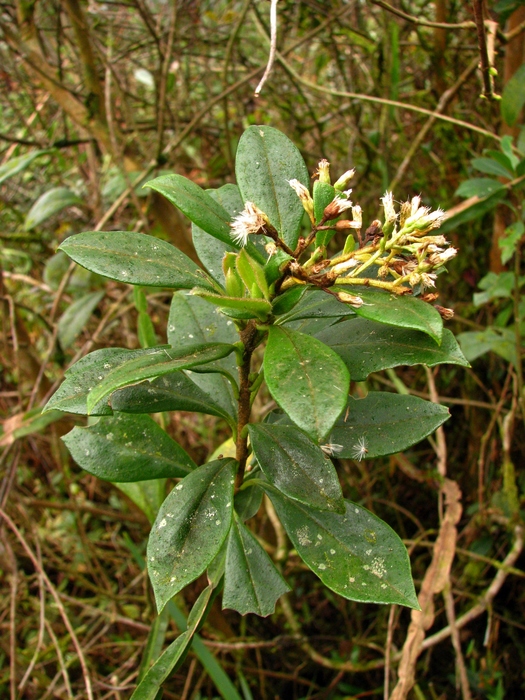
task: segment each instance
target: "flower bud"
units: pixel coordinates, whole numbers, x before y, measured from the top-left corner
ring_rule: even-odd
[[[308,189],[301,183],[297,179],[293,179],[288,181],[290,185],[294,190],[300,199],[303,207],[307,213],[313,225],[315,223],[314,210],[314,205],[313,200],[310,194]]]
[[[334,184],[334,188],[339,191],[343,191],[348,185],[350,181],[353,177],[355,173],[355,169],[352,169],[345,172]]]
[[[330,164],[326,159],[323,159],[318,163],[318,167],[316,173],[318,176],[320,182],[329,184],[331,183],[330,174]]]

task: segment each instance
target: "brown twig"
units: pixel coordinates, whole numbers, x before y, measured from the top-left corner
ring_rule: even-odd
[[[78,656],[81,668],[88,700],[94,700],[90,676],[84,655],[74,629],[56,590],[43,568],[16,525],[3,509],[0,509],[0,516],[14,534],[21,544],[28,557],[30,558],[35,569],[42,578],[54,600],[61,617],[68,631]]]
[[[489,99],[494,98],[494,83],[489,58],[483,13],[483,0],[472,0],[473,11],[474,15],[477,33],[480,56],[480,62],[483,84],[483,96]]]

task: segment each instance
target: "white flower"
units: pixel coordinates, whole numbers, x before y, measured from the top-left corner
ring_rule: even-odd
[[[344,190],[344,189],[353,177],[355,173],[355,168],[347,171],[340,177],[338,179],[334,184],[334,188],[337,190]]]
[[[393,193],[387,191],[381,199],[382,204],[384,209],[385,221],[385,225],[391,224],[396,221],[397,217],[394,206],[393,201]]]
[[[249,234],[257,234],[267,224],[264,213],[252,202],[246,201],[244,210],[237,215],[230,224],[231,230],[230,235],[234,242],[244,247],[248,241]]]
[[[307,213],[313,225],[315,221],[314,212],[314,205],[313,200],[309,192],[308,188],[296,179],[293,179],[288,181],[290,185],[294,190],[300,199],[304,209]]]
[[[437,252],[433,254],[429,257],[429,262],[435,267],[442,265],[453,258],[457,255],[458,251],[455,247],[450,247],[445,250],[441,252]]]

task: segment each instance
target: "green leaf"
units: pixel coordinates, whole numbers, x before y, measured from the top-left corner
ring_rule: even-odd
[[[205,273],[189,258],[169,243],[148,235],[132,232],[113,231],[109,232],[90,231],[68,237],[59,247],[74,261],[91,271],[121,282],[143,286],[164,287],[179,289],[190,289],[196,285],[207,286]]]
[[[263,299],[240,298],[225,296],[209,292],[204,289],[195,288],[191,291],[193,296],[197,296],[214,305],[219,308],[230,309],[241,312],[240,318],[257,318],[261,320],[266,320],[272,309],[271,303]]]
[[[309,175],[299,150],[284,134],[269,126],[251,126],[241,135],[236,156],[236,177],[244,202],[251,201],[268,216],[270,222],[290,248],[295,249],[304,212],[300,199],[289,184],[289,180],[296,179],[308,188]]]
[[[516,366],[517,361],[516,352],[516,342],[514,330],[510,328],[499,328],[490,326],[482,331],[465,332],[458,335],[458,340],[467,359],[471,362],[490,351],[494,352],[507,361]]]
[[[102,291],[90,293],[78,299],[72,303],[60,318],[58,324],[58,337],[60,344],[63,349],[70,347],[76,338],[84,329],[93,312],[103,297],[105,293]]]
[[[291,589],[276,568],[273,562],[247,527],[234,517],[228,540],[226,558],[225,578],[223,596],[223,609],[233,609],[241,614],[254,613],[261,616],[268,616],[274,612],[276,600]]]
[[[237,342],[239,338],[232,321],[228,320],[208,303],[200,298],[180,292],[173,295],[168,322],[168,341],[172,346],[181,348],[191,346],[194,342],[206,343],[210,342],[233,343]],[[225,414],[235,418],[237,414],[237,406],[230,383],[223,375],[211,374],[192,374],[191,379],[202,391],[210,397],[209,401],[220,407]],[[237,369],[235,356],[231,355],[219,361],[218,365],[237,377]]]
[[[132,695],[130,700],[156,700],[160,687],[169,676],[180,667],[184,660],[199,626],[204,618],[212,598],[214,586],[210,585],[202,591],[192,609],[188,621],[188,628],[172,642],[145,675]]]
[[[419,609],[410,571],[410,563],[406,549],[399,537],[387,524],[362,506],[346,501],[346,513],[342,515],[316,510],[287,498],[273,487],[266,485],[265,489],[270,497],[279,517],[299,555],[326,586],[345,598],[361,602],[378,603],[395,603]]]
[[[442,318],[436,309],[429,304],[411,296],[401,296],[368,289],[359,289],[358,294],[363,300],[363,305],[358,308],[354,309],[356,314],[367,319],[390,325],[422,331],[432,337],[437,343],[441,344],[443,325]]]
[[[313,186],[314,215],[316,224],[319,224],[323,217],[325,208],[333,201],[336,195],[335,189],[331,184],[315,180]],[[316,241],[317,246],[318,245],[322,244]],[[328,232],[319,232],[323,234]]]
[[[516,221],[507,228],[503,237],[498,240],[498,244],[501,250],[501,260],[504,265],[512,258],[522,237],[525,232],[525,227],[522,221]]]
[[[233,488],[237,463],[230,458],[208,463],[189,474],[174,488],[163,503],[149,537],[147,553],[148,568],[159,612],[173,596],[204,572],[221,547],[230,529],[233,510]]]
[[[169,373],[209,363],[226,356],[233,351],[233,346],[222,343],[206,343],[184,348],[156,348],[148,349],[146,353],[129,359],[108,372],[106,376],[91,389],[87,399],[87,408],[89,413],[96,408],[98,403],[108,396],[114,391],[128,385],[139,382],[145,379],[162,376]]]
[[[153,523],[166,495],[166,478],[135,482],[125,482],[119,483],[115,481],[113,485],[125,494],[139,509],[143,511],[150,523]]]
[[[480,306],[497,298],[511,298],[514,289],[515,281],[513,272],[506,272],[498,273],[490,272],[480,280],[478,287],[484,291],[473,294],[473,301],[475,306]]]
[[[110,371],[131,359],[143,356],[152,352],[151,349],[130,350],[118,348],[105,348],[93,352],[82,358],[68,369],[65,373],[64,380],[58,389],[45,406],[44,411],[49,411],[54,409],[75,414],[87,415],[87,396],[90,390],[100,381],[105,378]],[[90,411],[91,415],[112,415],[112,410],[106,402],[102,402]]]
[[[496,192],[505,190],[505,186],[499,181],[488,178],[474,178],[462,182],[455,192],[455,196],[459,196],[467,198],[474,197],[484,198],[489,196]]]
[[[289,313],[284,314],[279,320],[280,324],[286,324],[299,319],[322,318],[342,318],[348,316],[355,316],[355,312],[347,305],[342,303],[333,295],[317,289],[307,289],[298,302]],[[288,291],[292,292],[295,288],[292,288]],[[304,285],[299,287],[304,289]]]
[[[273,397],[288,414],[295,424],[317,440],[322,440],[346,405],[350,379],[348,371],[339,356],[324,344],[312,337],[282,327],[272,326],[269,331],[269,337],[264,359],[264,369],[266,382]]]
[[[171,174],[158,177],[148,182],[145,186],[157,191],[168,199],[173,205],[179,209],[194,223],[210,235],[238,250],[239,246],[233,240],[230,235],[230,216],[223,206],[195,183],[181,175]]]
[[[226,252],[238,252],[238,248],[232,239],[228,243],[213,237],[197,226],[192,223],[192,234],[193,242],[199,258],[212,277],[224,286],[225,281],[222,266],[223,257]],[[244,204],[237,186],[232,184],[227,184],[215,190],[207,190],[207,193],[223,207],[232,219],[244,209]],[[267,257],[262,244],[264,237],[251,234],[248,238],[248,242],[245,248],[251,256],[263,265]]]
[[[442,343],[438,346],[429,336],[419,331],[388,326],[361,318],[356,318],[345,322],[333,325],[317,334],[317,338],[330,347],[339,355],[347,367],[353,381],[364,381],[370,373],[402,365],[424,364],[430,367],[440,364],[447,363],[468,367],[469,364],[463,355],[453,334],[447,329],[443,329]]]
[[[42,155],[48,154],[54,151],[51,149],[40,150],[32,151],[26,154],[10,159],[0,167],[0,184],[2,184],[5,180],[26,169],[34,160]]]
[[[269,287],[266,279],[263,267],[249,256],[244,248],[238,254],[236,261],[236,268],[247,289],[252,289],[253,285],[257,285],[266,300],[270,297]]]
[[[513,126],[516,122],[525,103],[525,65],[521,65],[505,85],[500,103],[501,114],[503,119],[509,126]]]
[[[432,433],[451,416],[446,407],[409,395],[404,395],[382,392],[370,392],[364,399],[356,399],[349,397],[347,414],[336,423],[330,435],[330,442],[341,446],[336,456],[344,458],[368,459],[400,452],[419,442]]]
[[[506,178],[506,179],[511,180],[514,178],[514,174],[493,158],[477,158],[472,160],[472,166],[479,171],[484,173]]]
[[[307,285],[296,285],[275,298],[272,304],[272,310],[273,314],[279,316],[279,315],[288,314],[297,304],[307,290]]]
[[[255,516],[261,505],[263,495],[263,491],[257,486],[250,485],[250,488],[244,488],[235,494],[234,503],[235,511],[241,520],[246,521]],[[256,467],[244,477],[244,485],[254,479],[258,479],[262,477],[260,469]]]
[[[196,468],[195,463],[183,449],[167,435],[153,419],[146,415],[128,415],[120,413],[110,417],[102,417],[94,424],[84,428],[76,427],[62,438],[76,462],[85,470],[101,479],[116,482],[133,482],[163,478],[178,478],[183,477]]]
[[[440,226],[440,233],[443,234],[456,229],[466,223],[482,216],[496,207],[504,198],[507,192],[506,187],[496,191],[488,197],[473,201],[471,205],[461,211],[457,214],[446,219]]]
[[[52,216],[66,208],[75,205],[83,205],[82,200],[72,191],[68,188],[64,187],[59,187],[49,190],[38,198],[31,207],[24,221],[24,230],[29,231],[38,226]]]
[[[338,476],[332,463],[309,437],[293,426],[262,424],[248,426],[252,448],[262,470],[270,482],[283,493],[290,497],[314,508],[339,512],[344,512],[344,503]]]
[[[283,275],[283,271],[287,263],[294,259],[281,249],[277,249],[273,255],[269,256],[264,266],[265,275],[270,285],[275,282]]]
[[[230,413],[214,400],[183,372],[176,372],[151,381],[149,380],[117,391],[112,394],[110,401],[113,411],[132,413],[152,413],[172,411],[189,411],[208,414],[231,420]],[[211,378],[227,382],[221,375],[199,374],[192,374],[193,379],[198,381],[202,378]]]

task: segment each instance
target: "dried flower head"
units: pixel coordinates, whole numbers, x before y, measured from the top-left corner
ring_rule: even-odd
[[[348,198],[352,191],[351,189],[337,195],[325,208],[323,213],[325,220],[329,220],[334,219],[341,215],[345,211],[353,207],[352,201]]]
[[[354,308],[358,308],[363,305],[363,301],[361,297],[344,292],[338,292],[336,295],[339,300],[344,303],[354,307]]]
[[[233,241],[244,247],[248,241],[249,234],[257,234],[267,225],[267,219],[265,215],[253,202],[246,201],[244,210],[237,215],[230,224],[231,230],[230,235]]]
[[[352,458],[358,461],[360,461],[365,457],[368,452],[367,445],[367,441],[365,435],[364,437],[359,438],[357,442],[353,445],[352,450]]]

